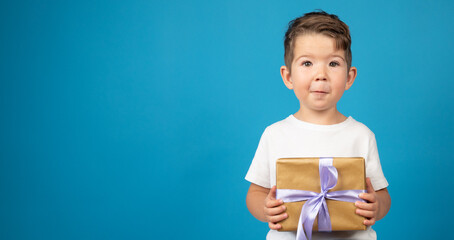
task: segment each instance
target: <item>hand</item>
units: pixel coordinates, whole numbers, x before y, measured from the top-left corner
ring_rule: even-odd
[[[275,197],[276,195],[276,186],[273,186],[270,190],[265,200],[264,212],[266,220],[269,224],[269,228],[274,230],[278,230],[282,227],[281,225],[276,223],[287,218],[289,214],[285,213],[286,208],[283,204],[283,201],[279,199],[278,201]]]
[[[378,215],[379,209],[379,203],[377,200],[377,195],[371,184],[370,178],[366,178],[366,183],[367,193],[361,193],[358,197],[367,201],[366,203],[358,201],[354,203],[357,208],[356,211],[357,214],[366,218],[368,218],[364,221],[364,225],[369,226],[371,226],[375,224]]]

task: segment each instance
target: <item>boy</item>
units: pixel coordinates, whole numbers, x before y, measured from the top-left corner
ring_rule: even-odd
[[[387,189],[388,183],[383,174],[380,163],[374,134],[364,125],[350,117],[346,117],[337,110],[336,106],[343,93],[351,87],[357,74],[357,69],[351,66],[351,40],[348,26],[336,16],[322,11],[308,13],[290,22],[284,41],[285,52],[284,56],[285,64],[280,70],[283,81],[287,88],[293,90],[300,103],[299,111],[283,120],[269,126],[265,130],[260,140],[257,150],[246,177],[251,183],[246,199],[247,206],[252,215],[261,221],[268,222],[270,230],[266,239],[296,239],[296,232],[277,232],[281,227],[278,222],[288,217],[281,199],[276,199],[276,171],[275,167],[277,158],[298,157],[364,157],[366,166],[366,177],[367,193],[359,194],[366,202],[356,202],[356,213],[366,218],[364,224],[368,226],[366,231],[313,232],[312,239],[376,239],[376,233],[370,226],[385,216],[389,210],[391,201]]]

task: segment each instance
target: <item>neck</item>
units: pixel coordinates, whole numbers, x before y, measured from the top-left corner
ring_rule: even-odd
[[[347,117],[342,114],[335,108],[330,109],[322,111],[316,111],[305,108],[300,108],[299,111],[294,114],[294,117],[300,120],[310,123],[322,125],[329,125],[341,123],[347,119]]]

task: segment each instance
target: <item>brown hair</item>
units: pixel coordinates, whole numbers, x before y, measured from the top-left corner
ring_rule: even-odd
[[[335,15],[327,13],[321,10],[318,11],[307,13],[303,16],[295,19],[289,22],[287,31],[285,35],[284,44],[285,51],[284,56],[285,65],[291,72],[291,66],[294,56],[294,49],[295,39],[299,36],[305,34],[318,33],[333,38],[336,43],[336,48],[344,50],[345,54],[345,59],[347,63],[347,70],[350,69],[352,60],[351,45],[351,39],[349,27]]]

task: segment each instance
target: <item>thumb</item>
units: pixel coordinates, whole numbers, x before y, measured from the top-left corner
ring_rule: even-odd
[[[375,192],[375,191],[371,183],[371,181],[369,177],[367,177],[366,180],[366,189],[368,193],[372,193]]]
[[[271,200],[275,200],[276,198],[276,185],[273,185],[268,194],[268,198]]]

